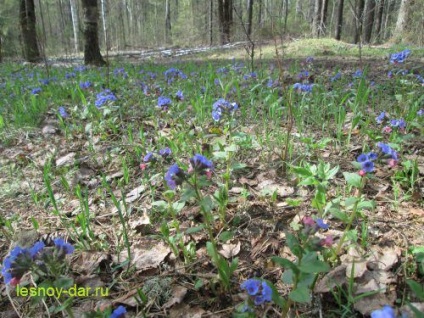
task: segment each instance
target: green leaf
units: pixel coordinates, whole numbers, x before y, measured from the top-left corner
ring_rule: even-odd
[[[271,259],[273,262],[286,269],[291,269],[294,273],[298,274],[299,272],[299,270],[296,264],[287,259],[276,256],[272,257],[271,258]]]
[[[360,188],[362,183],[361,178],[357,173],[343,172],[344,177],[348,185],[355,187]]]
[[[219,237],[220,241],[225,242],[232,239],[234,237],[234,233],[231,231],[225,231],[221,233]]]
[[[73,286],[74,282],[74,280],[70,278],[66,277],[60,277],[54,281],[53,286],[59,288],[68,289]]]
[[[293,167],[293,172],[298,175],[304,177],[309,177],[313,176],[313,175],[309,169],[301,167]]]
[[[299,287],[289,293],[289,298],[294,301],[300,303],[307,303],[311,301],[311,293],[309,289],[305,287]]]
[[[204,229],[204,225],[202,223],[202,225],[194,227],[191,227],[186,230],[185,229],[185,234],[192,234],[202,231]]]
[[[406,282],[410,288],[416,295],[420,300],[424,300],[424,287],[423,285],[418,283],[415,281],[411,280],[407,280]]]
[[[290,285],[294,283],[294,275],[292,270],[290,269],[286,269],[283,273],[281,279],[285,284]]]
[[[233,170],[237,170],[244,169],[247,165],[243,163],[237,162],[235,162],[231,164],[231,169]]]
[[[374,202],[370,200],[365,200],[360,202],[359,202],[357,206],[358,210],[366,209],[373,210],[375,206]]]
[[[299,266],[298,267],[301,272],[308,273],[316,273],[327,272],[330,270],[330,266],[325,262],[318,260],[318,258],[316,252],[308,252],[302,259],[301,265]]]
[[[316,177],[310,176],[312,177],[308,177],[297,184],[300,186],[309,185],[315,185],[319,183],[315,178]]]
[[[173,208],[176,212],[180,212],[184,207],[185,206],[185,202],[183,201],[178,201],[173,203]]]

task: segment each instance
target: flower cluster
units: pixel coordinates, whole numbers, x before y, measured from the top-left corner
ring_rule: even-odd
[[[400,118],[402,119],[393,119],[389,121],[390,126],[387,125],[383,128],[383,132],[387,133],[391,133],[392,132],[392,128],[395,128],[402,132],[404,132],[406,127],[406,123],[404,119]],[[381,112],[379,116],[376,117],[376,120],[377,124],[381,124],[384,123],[386,118],[388,118],[387,114],[385,112]]]
[[[241,289],[247,291],[248,295],[253,297],[253,301],[255,305],[260,305],[266,302],[270,302],[272,299],[272,290],[271,288],[266,281],[262,281],[262,280],[256,278],[252,278],[247,280],[240,285]]]
[[[187,77],[183,72],[178,69],[174,68],[170,68],[164,72],[165,80],[170,84],[176,79],[178,78],[183,79],[187,79]]]
[[[303,70],[296,76],[300,79],[298,80],[306,80],[308,79],[310,75],[308,71],[307,70]]]
[[[180,101],[184,100],[184,95],[182,91],[180,90],[178,90],[175,96],[176,100]]]
[[[146,168],[148,163],[152,163],[157,161],[158,157],[159,156],[164,159],[168,159],[172,153],[171,149],[168,147],[164,147],[166,148],[161,149],[156,153],[152,152],[148,152],[143,158],[143,163],[140,164],[140,167],[143,171]]]
[[[32,89],[31,92],[32,95],[39,95],[37,94],[41,93],[42,89],[39,87]]]
[[[87,89],[91,87],[92,85],[93,84],[89,81],[84,81],[86,82],[81,82],[79,83],[79,87],[82,89]]]
[[[243,78],[245,80],[253,79],[257,79],[257,73],[255,72],[251,72],[251,73],[244,75]]]
[[[37,242],[30,248],[23,248],[19,246],[16,246],[5,259],[3,263],[2,271],[1,271],[4,278],[5,284],[15,285],[19,284],[20,280],[26,272],[30,271],[32,268],[36,267],[45,271],[46,263],[55,260],[61,263],[67,254],[73,254],[74,248],[71,244],[67,243],[61,238],[54,239],[55,246],[53,250],[45,248],[45,244],[41,241]]]
[[[363,73],[362,70],[358,69],[359,70],[355,71],[356,72],[351,75],[355,78],[358,78],[363,77]]]
[[[396,315],[394,309],[387,305],[386,305],[381,309],[376,310],[371,313],[371,318],[396,318]]]
[[[424,114],[424,108],[422,109],[420,109],[417,113],[418,116],[423,116]]]
[[[303,225],[302,234],[306,236],[306,238],[314,234],[320,230],[329,230],[329,224],[325,223],[323,219],[319,218],[314,219],[309,216],[305,216],[302,220]],[[325,246],[330,248],[333,244],[333,235],[328,235],[322,239],[315,237],[310,240],[310,246],[312,250],[318,250]]]
[[[117,99],[113,92],[111,90],[107,89],[105,89],[105,90],[97,94],[96,97],[95,106],[98,108],[102,107],[103,105],[109,101],[116,101]]]
[[[191,168],[189,172],[193,171],[199,174],[200,175],[206,174],[207,175],[214,169],[213,167],[213,163],[205,157],[199,154],[195,154],[190,160]]]
[[[165,175],[165,180],[167,184],[170,189],[175,189],[177,185],[181,185],[186,178],[186,175],[184,171],[176,164],[175,164],[170,167]]]
[[[223,115],[223,114],[227,114],[228,115],[234,113],[238,108],[238,106],[236,102],[231,103],[221,98],[216,101],[213,105],[212,113],[212,117],[214,121],[219,121]]]
[[[308,93],[312,92],[313,84],[309,84],[295,83],[293,86],[293,88],[299,92],[304,92]]]
[[[333,82],[339,80],[341,77],[342,76],[340,72],[337,73],[329,79],[331,80],[329,81]]]
[[[366,154],[360,154],[357,158],[357,162],[361,163],[361,168],[362,168],[359,173],[362,177],[363,176],[367,173],[370,173],[374,171],[374,162],[378,157],[376,153],[370,152]]]
[[[396,64],[403,63],[410,54],[412,52],[408,49],[405,50],[397,53],[395,53],[391,54],[390,59],[390,63],[392,64]]]
[[[118,68],[114,69],[113,73],[115,77],[120,76],[122,76],[124,78],[128,78],[128,75],[124,68]]]
[[[171,103],[171,99],[167,97],[163,96],[159,96],[157,104],[157,107],[164,109],[162,110],[167,110]]]

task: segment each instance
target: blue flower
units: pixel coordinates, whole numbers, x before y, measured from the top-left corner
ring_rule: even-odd
[[[171,155],[172,153],[171,149],[169,147],[165,147],[167,148],[164,148],[160,150],[159,149],[159,153],[158,151],[159,155],[163,157],[164,158],[165,158]]]
[[[42,90],[40,87],[39,87],[32,89],[31,92],[32,95],[36,95],[40,93]]]
[[[79,85],[81,89],[87,89],[92,86],[92,83],[90,81],[86,81],[84,82],[80,82]]]
[[[231,103],[222,98],[220,99],[219,99],[213,104],[212,109],[212,117],[215,121],[219,121],[224,113],[226,114],[230,114],[237,110],[239,108],[238,107],[237,103]]]
[[[127,312],[124,306],[120,305],[122,306],[117,307],[112,313],[109,318],[123,318]]]
[[[67,113],[65,108],[62,106],[60,107],[59,107],[58,111],[60,115],[62,118],[66,118],[69,117],[68,113]]]
[[[380,142],[377,145],[383,153],[392,157],[392,159],[397,160],[398,160],[398,157],[397,152],[388,145]]]
[[[32,258],[36,256],[38,252],[40,252],[45,246],[45,244],[41,241],[37,242],[29,249],[30,254]]]
[[[416,75],[417,80],[422,84],[424,84],[424,78],[422,76],[418,75]]]
[[[314,58],[310,56],[311,57],[307,57],[305,61],[307,63],[312,63],[314,60]]]
[[[16,246],[4,260],[2,270],[2,274],[4,278],[5,284],[9,284],[13,278],[19,279],[29,270],[32,265],[32,258],[29,250],[25,248],[19,247],[21,246]]]
[[[362,154],[357,157],[357,162],[360,162],[361,163],[369,160],[368,156],[366,154]]]
[[[195,154],[190,160],[191,165],[194,170],[195,171],[201,174],[203,174],[207,169],[212,170],[213,170],[213,163],[210,161],[205,157],[199,154]]]
[[[308,93],[312,92],[313,84],[307,84],[295,83],[293,86],[293,88],[299,92],[304,92]]]
[[[390,63],[392,64],[403,63],[410,54],[412,52],[408,49],[405,50],[397,53],[395,53],[391,54],[390,59]]]
[[[65,76],[66,79],[68,79],[76,77],[76,73],[74,72],[69,72],[71,73],[66,73]]]
[[[79,66],[76,66],[74,69],[75,72],[82,72],[88,69],[87,68],[87,67],[83,65]]]
[[[99,108],[109,101],[116,101],[117,99],[115,95],[108,89],[106,89],[98,94],[97,93],[95,104],[96,107]]]
[[[396,318],[395,311],[390,306],[386,305],[381,309],[377,310],[376,310],[371,313],[371,318]]]
[[[182,184],[185,178],[185,174],[183,170],[179,168],[177,164],[175,164],[170,167],[165,175],[165,180],[167,184],[170,189],[175,189],[177,185],[178,185]]]
[[[182,91],[180,90],[178,90],[175,96],[176,96],[176,99],[180,101],[184,100],[184,95]]]
[[[322,229],[327,230],[329,227],[329,225],[325,223],[324,223],[323,219],[319,218],[318,218],[315,220],[317,225]]]
[[[56,238],[55,240],[54,238],[54,243],[58,250],[62,253],[67,254],[71,254],[74,252],[75,248],[70,244],[66,242],[61,238]]]
[[[337,73],[332,77],[330,79],[331,82],[333,82],[340,79],[341,77],[341,73],[339,72]]]
[[[253,296],[257,294],[261,285],[261,281],[257,279],[248,279],[240,285],[241,289],[246,290],[247,293],[251,296]]]
[[[362,70],[358,69],[355,73],[354,72],[352,76],[355,78],[358,78],[363,76],[363,74]]]
[[[373,172],[374,170],[374,163],[371,161],[366,161],[362,163],[362,170],[363,170],[368,173]]]
[[[378,157],[378,155],[376,153],[370,152],[367,154],[368,160],[373,161],[377,159]]]
[[[146,162],[151,162],[155,161],[154,155],[153,152],[149,152],[144,156],[143,161]]]
[[[167,97],[161,96],[158,98],[158,102],[157,106],[160,108],[164,108],[165,109],[171,104],[171,100]]]
[[[218,68],[216,72],[218,74],[226,74],[230,71],[225,67],[220,67],[222,68]]]
[[[381,112],[379,116],[376,117],[376,122],[379,124],[381,124],[386,116],[386,113],[385,112]]]
[[[394,119],[390,121],[391,126],[395,128],[398,128],[402,129],[406,128],[406,122],[402,119],[396,120],[398,119]]]
[[[301,80],[303,80],[309,78],[309,72],[307,70],[303,70],[296,76]]]
[[[418,116],[423,116],[424,114],[424,108],[422,109],[420,109],[417,113]]]

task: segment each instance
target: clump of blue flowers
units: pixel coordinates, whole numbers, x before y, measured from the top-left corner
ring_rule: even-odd
[[[311,93],[313,88],[313,84],[309,84],[295,83],[293,86],[294,89],[299,92],[310,93]]]
[[[222,117],[224,115],[230,115],[235,112],[238,108],[238,106],[236,102],[231,103],[222,98],[220,99],[219,99],[213,104],[212,109],[212,117],[214,121],[219,121]]]
[[[167,97],[163,96],[159,96],[157,104],[157,107],[164,109],[162,110],[167,110],[171,103],[171,99]]]
[[[32,89],[31,92],[32,95],[39,95],[37,94],[41,93],[42,89],[39,87]]]
[[[105,89],[105,90],[97,94],[95,104],[96,107],[99,108],[101,107],[109,101],[113,101],[112,102],[117,100],[117,98],[111,90],[107,89]]]
[[[124,306],[121,305],[114,310],[109,317],[110,318],[123,318],[127,312]]]
[[[145,170],[147,166],[148,163],[153,163],[157,161],[159,157],[160,158],[163,158],[161,159],[166,160],[170,158],[172,153],[171,149],[168,147],[164,147],[166,148],[160,149],[157,153],[151,152],[149,152],[144,156],[142,161],[144,161],[140,164],[140,168],[143,170]]]
[[[407,49],[400,52],[391,54],[390,59],[390,63],[392,64],[396,64],[403,63],[410,54],[412,52],[408,49]]]
[[[371,318],[396,318],[396,316],[395,312],[393,308],[387,305],[386,305],[381,309],[376,310],[371,313]]]
[[[63,106],[60,106],[58,110],[59,114],[62,118],[68,118],[69,116],[69,115],[66,110]]]
[[[252,278],[247,280],[240,285],[241,289],[246,291],[253,301],[254,305],[258,306],[263,304],[272,300],[272,290],[266,281],[261,280],[256,278]],[[248,309],[248,306],[244,308]]]
[[[80,82],[79,85],[81,89],[87,89],[91,87],[92,85],[93,84],[89,81],[83,81],[85,82]]]
[[[170,189],[175,189],[176,187],[177,186],[182,184],[186,178],[186,175],[184,171],[176,164],[175,164],[170,167],[165,175],[165,180],[167,184]]]
[[[358,173],[360,173],[360,175],[364,175],[366,173],[370,173],[374,171],[374,162],[378,157],[376,153],[370,152],[366,154],[360,154],[357,158],[357,162],[361,163],[362,170]]]
[[[181,70],[174,68],[170,68],[164,72],[165,80],[166,80],[168,84],[170,84],[175,80],[179,78],[182,79],[187,79],[187,76]]]

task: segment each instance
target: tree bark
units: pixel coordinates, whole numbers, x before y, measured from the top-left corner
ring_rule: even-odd
[[[313,37],[319,37],[320,33],[321,33],[320,29],[321,25],[321,19],[322,7],[323,3],[322,0],[315,0],[314,12],[312,26],[312,33]]]
[[[364,13],[365,22],[364,23],[364,43],[370,43],[371,41],[372,32],[374,23],[375,12],[376,6],[376,0],[368,0],[366,6]]]
[[[379,0],[377,6],[375,18],[375,40],[377,43],[380,42],[381,38],[381,30],[383,22],[384,0]]]
[[[339,0],[338,4],[337,13],[336,25],[335,38],[336,40],[340,40],[341,38],[342,29],[343,23],[343,14],[344,4],[344,0]]]
[[[233,8],[232,5],[232,0],[218,0],[218,12],[219,22],[221,34],[221,44],[226,44],[230,42],[231,34],[231,28],[233,20],[232,12]]]
[[[79,51],[78,32],[79,32],[78,27],[78,16],[76,10],[76,5],[75,0],[69,0],[70,4],[71,17],[72,21],[73,33],[74,43],[74,47],[75,53],[78,53]]]
[[[355,29],[354,42],[355,44],[359,42],[362,34],[363,18],[364,9],[365,5],[365,0],[359,0],[356,13],[355,16],[355,25],[356,25]]]
[[[172,44],[171,33],[171,15],[170,4],[170,0],[166,0],[165,5],[165,38],[166,44]]]
[[[101,66],[107,64],[101,55],[100,51],[98,33],[98,11],[97,0],[81,0],[84,14],[84,63],[94,65]]]
[[[410,8],[411,2],[413,2],[413,0],[402,0],[401,3],[398,14],[396,25],[393,36],[396,41],[401,41],[404,35],[406,25],[408,21],[408,19]]]
[[[322,0],[322,7],[320,23],[319,31],[319,35],[325,35],[326,33],[327,14],[328,10],[328,6],[329,0]]]
[[[253,4],[254,0],[248,0],[248,24],[247,29],[248,37],[251,38],[252,29],[253,13]]]
[[[20,0],[20,11],[19,15],[20,19],[20,23],[22,34],[24,50],[24,57],[27,61],[32,62],[37,62],[41,61],[41,57],[39,49],[37,40],[36,27],[36,21],[34,0]]]
[[[210,0],[209,9],[209,45],[212,46],[213,44],[213,4],[214,0]]]

